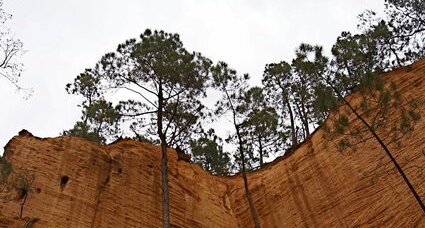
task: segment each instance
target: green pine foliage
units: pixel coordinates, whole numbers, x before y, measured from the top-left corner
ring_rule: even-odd
[[[206,170],[214,174],[219,175],[226,175],[230,174],[231,161],[230,160],[230,153],[223,151],[222,140],[215,134],[213,129],[209,129],[206,133],[202,134],[200,138],[196,140],[192,140],[190,143],[193,161],[202,166]]]

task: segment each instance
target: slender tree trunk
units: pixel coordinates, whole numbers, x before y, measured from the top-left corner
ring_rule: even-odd
[[[166,228],[170,228],[169,200],[169,196],[168,179],[168,167],[167,146],[166,137],[163,131],[163,122],[162,124],[163,116],[163,93],[162,86],[163,85],[159,84],[158,101],[158,121],[157,119],[158,132],[157,132],[159,136],[161,141],[162,163],[161,167],[162,171],[162,205],[163,227]]]
[[[169,204],[169,198],[168,177],[168,167],[167,148],[167,144],[165,143],[161,143],[162,157],[162,177],[163,203],[163,226],[164,228],[168,228],[170,223]]]
[[[393,53],[396,58],[396,59],[398,66],[396,67],[401,67],[402,65],[401,61],[398,54],[397,53],[392,46],[393,45],[390,45],[390,49],[392,53]]]
[[[308,117],[305,109],[305,105],[303,99],[302,100],[301,107],[303,123],[304,124],[306,137],[304,138],[307,138],[310,134],[308,119]]]
[[[251,197],[248,186],[248,179],[246,175],[245,164],[245,159],[242,141],[239,126],[236,121],[236,111],[234,107],[231,99],[226,89],[224,88],[228,101],[229,101],[233,116],[233,122],[236,132],[238,139],[240,155],[241,155],[242,173],[244,184],[245,195],[247,199],[248,203],[255,226],[255,228],[259,228],[261,227],[259,221],[258,215]]]
[[[263,165],[263,149],[261,137],[259,137],[258,140],[259,144],[259,148],[260,162],[260,167],[264,166]]]
[[[325,79],[327,83],[334,91],[338,96],[342,100],[362,123],[366,126],[370,133],[376,140],[384,150],[386,154],[390,159],[403,179],[404,181],[415,198],[417,202],[424,212],[425,212],[425,206],[420,197],[409,180],[400,166],[388,148],[382,140],[377,134],[367,121],[364,119],[342,95],[333,85],[332,83]]]
[[[242,175],[243,175],[244,185],[245,194],[248,201],[249,206],[251,210],[251,214],[254,220],[254,222],[255,228],[259,228],[261,227],[259,221],[258,217],[257,212],[253,203],[252,199],[248,186],[248,181],[247,177],[246,172],[243,172]]]
[[[308,119],[308,115],[306,109],[305,95],[302,95],[301,93],[301,103],[302,121],[304,125],[305,131],[305,138],[307,138],[310,134],[309,123]],[[304,80],[302,76],[301,78],[301,81],[303,88],[307,91],[308,84],[305,79]]]
[[[239,143],[239,148],[241,157],[242,169],[242,175],[243,177],[245,194],[248,202],[249,207],[251,211],[251,214],[253,218],[255,226],[255,228],[259,228],[261,227],[259,221],[257,212],[253,202],[252,199],[248,186],[248,179],[246,174],[245,163],[245,158],[244,153],[239,127],[236,123],[235,112],[234,115],[234,123]]]
[[[309,131],[305,128],[305,124],[302,110],[301,109],[299,104],[297,103],[296,102],[296,107],[299,114],[300,119],[302,123],[301,125],[303,132],[304,139],[307,138],[308,134],[307,136],[307,131]]]
[[[292,144],[292,148],[293,148],[297,145],[298,141],[297,143],[297,138],[295,128],[295,122],[294,117],[291,106],[290,105],[289,101],[287,102],[286,103],[288,110],[290,118],[291,130]]]

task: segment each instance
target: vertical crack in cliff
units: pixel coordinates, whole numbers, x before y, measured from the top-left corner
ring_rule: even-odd
[[[105,176],[102,175],[100,179],[100,182],[95,198],[96,203],[95,201],[94,214],[91,223],[91,228],[95,227],[95,225],[98,209],[100,202],[100,198],[106,187],[106,186],[110,180],[110,178],[112,170],[112,164],[113,160],[109,153],[106,152],[108,161],[108,164],[106,168],[107,171],[104,173],[108,174]],[[101,178],[104,177],[106,178]]]

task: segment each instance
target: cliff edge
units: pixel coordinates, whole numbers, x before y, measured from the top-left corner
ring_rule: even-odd
[[[13,137],[5,147],[4,157],[11,162],[15,169],[25,168],[35,175],[26,199],[3,200],[0,206],[0,227],[21,227],[26,222],[17,218],[22,208],[22,218],[36,218],[35,227],[161,227],[161,155],[159,147],[130,140],[124,140],[108,145],[97,145],[75,137],[38,138],[28,134]],[[425,214],[384,152],[372,138],[359,145],[356,151],[341,152],[331,143],[324,143],[323,130],[319,129],[289,156],[285,156],[248,175],[249,187],[262,227],[425,227]],[[173,227],[253,227],[253,223],[244,194],[242,176],[226,177],[213,176],[196,165],[178,160],[176,151],[169,150],[169,176],[171,223]],[[390,146],[392,152],[423,201],[425,201],[425,105],[420,107],[421,119],[410,134],[403,138],[401,147]],[[403,96],[425,101],[425,58],[415,64],[384,74],[384,79],[395,81]],[[355,119],[349,124],[358,124]]]

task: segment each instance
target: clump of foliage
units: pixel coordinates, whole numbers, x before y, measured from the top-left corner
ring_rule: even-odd
[[[230,172],[230,153],[223,151],[222,139],[218,137],[215,133],[213,129],[209,129],[207,132],[203,133],[201,137],[196,140],[192,140],[190,143],[191,146],[192,158],[195,163],[199,164],[206,170],[214,174],[219,175],[228,175]]]
[[[241,100],[235,109],[243,115],[241,126],[241,134],[247,149],[247,153],[250,158],[247,163],[253,168],[258,160],[259,164],[258,167],[261,167],[264,163],[264,158],[278,154],[284,146],[287,138],[286,132],[282,128],[279,121],[279,116],[275,108],[268,104],[262,87],[252,87],[243,93],[239,99]]]
[[[104,92],[99,88],[100,78],[91,69],[87,69],[85,72],[77,76],[72,84],[70,83],[65,86],[68,93],[83,96],[84,98],[80,106],[82,109],[82,115],[81,120],[76,122],[73,128],[68,130],[63,131],[62,135],[68,135],[81,137],[93,142],[101,144],[105,144],[108,139],[111,140],[118,135],[119,131],[118,125],[121,117],[119,110],[121,106],[118,105],[114,107],[111,102],[105,101]]]

